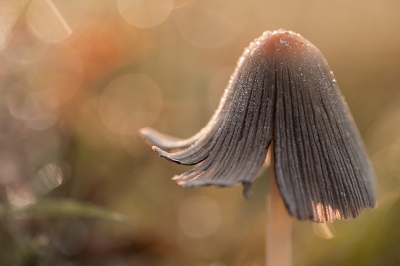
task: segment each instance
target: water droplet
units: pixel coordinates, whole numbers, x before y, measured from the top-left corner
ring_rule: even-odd
[[[289,46],[289,42],[284,40],[282,39],[284,38],[280,38],[280,43],[283,44],[287,47]]]

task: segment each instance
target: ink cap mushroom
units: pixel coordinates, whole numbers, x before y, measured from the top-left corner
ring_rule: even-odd
[[[188,188],[203,186],[229,187],[242,183],[244,188],[244,196],[248,195],[251,185],[262,168],[269,146],[273,146],[274,166],[277,185],[287,210],[290,215],[300,220],[310,220],[314,222],[331,222],[337,219],[346,220],[357,217],[365,207],[375,208],[376,202],[375,177],[359,133],[334,77],[324,57],[316,47],[300,35],[289,31],[280,30],[272,32],[266,31],[249,45],[241,56],[226,88],[218,108],[206,126],[195,135],[187,139],[179,139],[158,132],[150,128],[141,129],[141,134],[154,145],[153,149],[158,155],[178,164],[195,165],[193,169],[172,178],[181,186]]]

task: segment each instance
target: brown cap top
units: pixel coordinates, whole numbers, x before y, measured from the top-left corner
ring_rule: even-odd
[[[311,44],[307,40],[300,35],[289,31],[280,30],[273,32],[266,32],[263,36],[259,38],[260,43],[259,46],[259,50],[263,51],[267,53],[284,53],[288,52],[293,51],[299,52]]]

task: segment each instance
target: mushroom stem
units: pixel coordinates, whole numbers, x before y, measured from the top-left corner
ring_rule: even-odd
[[[267,211],[266,238],[266,266],[290,266],[291,264],[292,251],[291,238],[291,218],[288,214],[277,186],[273,163],[271,163],[269,168],[268,179]]]

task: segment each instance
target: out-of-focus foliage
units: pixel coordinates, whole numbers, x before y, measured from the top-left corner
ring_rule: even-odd
[[[150,125],[160,131],[186,138],[205,125],[215,109],[235,65],[245,46],[264,31],[282,28],[300,33],[320,49],[329,62],[364,139],[378,178],[379,192],[377,210],[366,210],[357,220],[336,222],[331,227],[322,227],[306,222],[294,222],[293,236],[294,250],[293,265],[399,265],[400,213],[400,38],[400,1],[323,1],[167,0],[0,0],[0,265],[205,265],[209,266],[262,265],[264,258],[264,239],[266,179],[263,175],[255,182],[252,200],[244,201],[240,188],[183,190],[174,184],[170,177],[186,170],[184,166],[173,165],[157,157],[139,135],[138,129]],[[128,224],[107,221],[121,218],[115,214],[120,213],[132,221]]]
[[[88,218],[95,218],[120,222],[129,224],[130,220],[122,215],[89,204],[66,199],[60,200],[51,199],[53,200],[46,200],[35,203],[27,204],[19,207],[13,206],[7,206],[0,209],[0,218],[15,218],[22,219],[26,217],[33,216],[40,218],[57,218],[65,216],[72,216]]]

